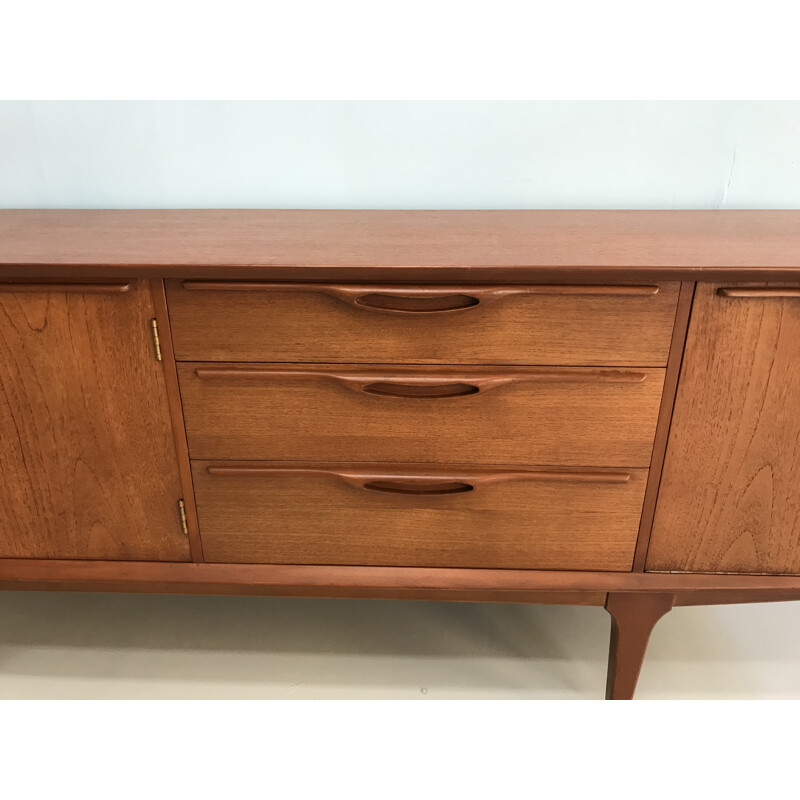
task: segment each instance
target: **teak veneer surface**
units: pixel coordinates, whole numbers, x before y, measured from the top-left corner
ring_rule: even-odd
[[[624,571],[631,567],[647,474],[646,470],[611,471],[491,469],[457,465],[438,466],[385,464],[304,464],[301,468],[285,463],[196,461],[192,465],[205,558],[210,562],[241,562],[405,566],[603,570]],[[437,487],[474,486],[474,490],[437,494]],[[389,490],[372,490],[368,486],[393,487]]]
[[[749,592],[762,603],[771,595],[774,599],[795,600],[800,594],[800,576],[722,575],[695,573],[654,573],[493,569],[244,564],[79,560],[8,559],[0,559],[0,588],[32,589],[38,586],[68,590],[72,588],[104,590],[114,586],[132,591],[202,592],[226,589],[234,593],[253,591],[264,594],[322,595],[327,589],[342,597],[348,590],[355,596],[382,596],[385,591],[413,591],[427,594],[428,599],[437,599],[437,592],[466,592],[489,595],[495,599],[500,595],[527,592],[655,592],[690,593],[698,603],[706,595],[714,602],[724,594],[726,601]]]
[[[647,487],[643,507],[636,552],[633,567],[634,571],[642,572],[645,568],[647,551],[655,509],[676,391],[679,378],[682,359],[695,286],[694,282],[682,282],[680,290],[663,389],[660,409],[655,434]]]
[[[187,441],[177,373],[177,367],[174,355],[169,314],[163,280],[153,279],[150,283],[159,335],[165,384],[173,430],[178,471],[180,478],[186,523],[186,532],[188,537],[192,561],[202,562],[203,558],[198,526]]]
[[[177,359],[189,361],[234,361],[507,364],[665,366],[667,359],[679,288],[677,282],[634,286],[515,286],[519,294],[503,296],[508,287],[439,286],[435,297],[415,299],[415,295],[434,290],[426,287],[378,285],[360,287],[298,285],[189,281],[168,281],[167,290]],[[403,304],[432,302],[453,303],[459,300],[478,304],[453,311],[395,312],[375,309],[362,302]],[[233,288],[222,290],[212,288],[219,285]]]
[[[650,628],[670,606],[800,598],[800,357],[800,211],[539,211],[5,210],[0,222],[0,589],[190,592],[605,604],[614,617],[609,696],[631,697]],[[149,324],[154,316],[161,328],[163,363],[155,361]],[[187,535],[182,534],[176,499],[185,498]],[[155,296],[141,279],[152,276]]]
[[[564,210],[466,211],[283,210],[0,210],[0,266],[0,276],[35,274],[48,277],[69,272],[65,267],[81,268],[83,274],[138,273],[160,276],[256,275],[264,267],[285,268],[271,272],[274,279],[290,279],[306,271],[305,281],[336,275],[339,280],[358,280],[375,267],[407,275],[400,280],[426,280],[424,267],[441,267],[439,278],[448,274],[446,268],[461,268],[478,279],[524,280],[523,275],[556,276],[570,271],[572,283],[589,273],[624,280],[632,275],[691,280],[734,270],[758,280],[757,272],[800,273],[800,210],[686,211],[586,211]]]
[[[189,560],[189,544],[181,530],[177,504],[181,491],[161,362],[156,361],[149,327],[155,309],[146,281],[132,282],[126,291],[60,291],[0,292],[0,439],[0,557]]]
[[[800,296],[759,296],[758,286],[753,296],[721,296],[728,285],[699,284],[696,291],[647,562],[647,570],[755,573],[800,573],[800,304]]]
[[[259,364],[180,363],[179,374],[190,454],[193,459],[224,459],[386,461],[648,467],[650,461],[664,375],[663,369],[535,368],[508,367],[501,370],[472,367],[344,367]],[[435,391],[481,389],[477,393],[446,397],[390,397],[389,391],[413,391],[416,383],[430,381]],[[510,380],[492,387],[491,380]],[[380,394],[363,391],[376,386]]]

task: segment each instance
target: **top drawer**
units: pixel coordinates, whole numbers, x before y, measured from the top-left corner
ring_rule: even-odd
[[[678,283],[619,285],[436,286],[272,283],[266,282],[184,280],[166,282],[176,357],[180,360],[270,361],[371,363],[662,366],[666,365],[678,295]]]

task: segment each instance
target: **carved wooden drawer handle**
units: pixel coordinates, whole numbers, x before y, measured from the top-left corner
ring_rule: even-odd
[[[531,368],[516,372],[439,370],[435,373],[409,371],[400,373],[370,369],[347,371],[295,370],[238,365],[234,366],[206,366],[195,368],[195,376],[201,380],[224,381],[249,380],[297,380],[324,379],[332,381],[352,390],[378,396],[412,399],[440,399],[465,397],[510,384],[532,382],[602,383],[640,384],[646,380],[647,373],[625,370],[573,368]]]
[[[449,313],[467,310],[505,297],[523,295],[648,296],[658,294],[658,285],[625,286],[621,285],[520,285],[498,286],[474,285],[436,285],[411,287],[402,285],[308,284],[250,281],[187,281],[182,282],[183,289],[195,291],[244,291],[321,293],[334,297],[354,307],[375,312],[411,314]]]
[[[724,297],[748,299],[753,299],[760,298],[764,299],[787,298],[800,298],[800,287],[724,287],[717,289],[717,294]]]
[[[526,470],[479,469],[468,469],[462,472],[447,468],[439,471],[434,467],[423,470],[410,470],[406,467],[383,467],[379,470],[362,467],[348,467],[337,465],[296,463],[290,466],[248,464],[207,466],[207,473],[212,476],[223,477],[261,477],[322,475],[335,477],[357,488],[378,492],[414,495],[446,495],[467,493],[483,487],[515,481],[532,481],[539,482],[621,484],[630,481],[630,473],[621,471],[567,470],[530,469]]]
[[[44,292],[93,294],[98,293],[123,293],[129,291],[131,287],[131,283],[78,283],[34,282],[0,282],[0,292]]]
[[[464,493],[474,491],[474,485],[463,481],[429,481],[393,479],[394,480],[376,480],[364,482],[362,487],[367,490],[389,493],[412,495],[447,495]]]
[[[420,384],[385,381],[364,384],[360,390],[370,394],[402,398],[425,398],[429,399],[459,397],[475,394],[481,391],[481,386],[475,383],[463,383],[459,382],[447,383],[432,383]]]

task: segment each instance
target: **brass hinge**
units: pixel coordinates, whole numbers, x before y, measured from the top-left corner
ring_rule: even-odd
[[[153,339],[155,354],[156,358],[160,363],[162,360],[162,356],[157,322],[156,318],[152,318],[150,322],[151,331]]]
[[[181,527],[184,534],[188,536],[189,531],[185,509],[185,504],[183,499],[178,499],[178,505]]]

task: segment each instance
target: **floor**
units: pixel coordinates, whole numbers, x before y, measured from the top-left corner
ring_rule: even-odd
[[[412,602],[64,593],[0,592],[0,698],[191,698],[599,699],[604,689],[609,620],[603,608]],[[674,610],[660,622],[654,633],[637,694],[638,698],[800,698],[800,602]]]

